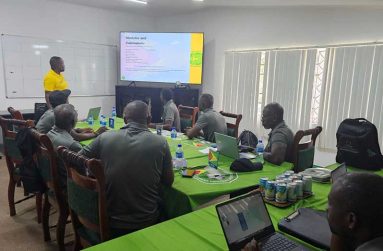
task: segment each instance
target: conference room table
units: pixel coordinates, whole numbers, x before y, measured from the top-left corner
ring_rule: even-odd
[[[231,173],[230,180],[223,182],[211,182],[194,178],[183,178],[176,170],[173,186],[164,190],[165,209],[170,220],[95,246],[87,249],[92,251],[103,250],[228,250],[225,239],[214,205],[205,207],[197,210],[200,206],[222,195],[226,195],[247,188],[251,188],[258,184],[261,177],[266,177],[273,179],[278,175],[292,168],[292,163],[284,163],[280,166],[276,166],[265,161],[263,170],[246,173]],[[330,183],[319,183],[313,182],[313,196],[302,200],[287,208],[278,208],[267,203],[267,207],[276,231],[279,221],[301,207],[326,210],[327,206],[327,198],[331,188]],[[174,153],[176,148],[179,143],[183,144],[184,154],[189,167],[205,167],[208,163],[207,153],[200,152],[212,144],[199,139],[190,140],[180,134],[175,140],[170,138],[169,132],[164,131],[164,135],[167,139],[172,153]],[[230,173],[229,168],[233,160],[224,156],[219,156],[218,166],[220,170]],[[311,250],[320,250],[308,244],[289,236],[291,238],[299,242]],[[115,122],[115,129],[120,129],[123,125],[122,119],[117,118]],[[79,122],[77,127],[88,127],[87,123]],[[100,126],[97,120],[92,128],[96,129]],[[362,171],[355,168],[348,167],[348,171]],[[332,170],[336,168],[338,163],[327,167]],[[89,144],[92,140],[81,142],[85,145]],[[375,173],[383,176],[383,170]]]
[[[292,168],[292,164],[285,162],[280,167],[264,161],[263,170],[259,171],[240,173],[230,172],[230,166],[234,159],[222,155],[218,155],[218,167],[221,172],[225,173],[225,178],[222,180],[213,180],[206,178],[206,175],[200,175],[193,178],[182,177],[179,171],[175,171],[173,187],[163,187],[164,209],[167,218],[174,218],[193,211],[219,197],[223,195],[227,195],[240,190],[253,188],[258,184],[261,177],[274,177]],[[194,169],[202,171],[208,164],[208,156],[206,150],[212,143],[199,139],[188,140],[186,136],[180,133],[176,139],[171,139],[169,131],[163,131],[163,136],[167,139],[172,155],[174,155],[178,144],[182,144],[184,155],[187,161],[188,167],[195,167]],[[124,126],[122,118],[115,118],[115,131]],[[76,128],[90,127],[86,122],[78,122]],[[101,126],[96,120],[91,128],[95,130]],[[91,143],[93,139],[81,142],[84,146]],[[263,159],[257,159],[253,160],[263,162]],[[200,151],[205,149],[205,152]]]
[[[224,235],[214,206],[210,206],[193,212],[161,223],[127,235],[114,239],[86,249],[90,251],[112,250],[116,251],[123,250],[172,250],[176,251],[189,250],[228,250]],[[278,231],[277,225],[280,220],[302,207],[323,210],[327,210],[327,198],[331,188],[330,183],[319,183],[313,182],[313,196],[299,201],[290,207],[284,208],[278,208],[267,203],[267,208],[271,217],[274,227]],[[289,238],[299,242],[310,250],[321,250],[288,235]],[[338,163],[327,167],[332,170],[336,168]],[[362,171],[358,169],[348,167],[348,171]],[[383,177],[383,170],[376,172]],[[274,178],[272,174],[269,178]]]

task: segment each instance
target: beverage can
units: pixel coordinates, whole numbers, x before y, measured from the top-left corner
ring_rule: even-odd
[[[266,185],[265,196],[266,199],[271,201],[275,200],[275,181],[267,181]]]
[[[286,183],[277,183],[276,186],[276,201],[279,203],[286,203],[287,201],[287,187]]]
[[[294,182],[287,184],[287,200],[290,202],[295,202],[297,200],[296,189],[296,183]]]
[[[264,178],[260,178],[260,180],[259,184],[260,190],[263,196],[264,194],[265,196],[265,192],[267,181],[270,179],[266,177],[262,177]]]
[[[296,183],[296,187],[297,199],[302,199],[303,197],[303,182],[302,180],[298,180],[294,183]]]
[[[110,128],[114,128],[114,118],[109,118],[109,126]]]
[[[312,177],[310,176],[303,176],[303,192],[309,194],[313,193],[312,192]]]

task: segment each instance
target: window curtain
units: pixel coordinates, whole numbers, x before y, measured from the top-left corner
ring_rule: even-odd
[[[284,119],[287,125],[291,128],[294,133],[298,130],[303,129],[309,129],[310,125],[310,116],[312,100],[313,83],[314,79],[316,57],[317,49],[300,49],[298,50],[275,50],[266,52],[265,71],[265,76],[263,86],[264,93],[262,103],[262,108],[269,103],[274,102],[278,102],[284,109]]]
[[[238,114],[242,114],[243,118],[240,124],[240,132],[245,129],[253,131],[257,135],[259,135],[259,129],[261,125],[259,117],[257,117],[258,109],[260,63],[261,57],[261,52],[225,52],[225,67],[223,91],[223,111]]]
[[[321,148],[332,149],[336,149],[336,132],[341,122],[347,118],[365,118],[377,126],[380,144],[382,144],[383,134],[383,45],[370,45],[368,46],[359,46],[328,48],[326,64],[325,69],[326,69],[322,92],[321,104],[319,114],[319,124],[323,125],[324,129],[319,139],[319,144]]]

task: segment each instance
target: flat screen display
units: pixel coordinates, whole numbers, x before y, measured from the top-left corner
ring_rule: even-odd
[[[165,83],[174,83],[179,82],[189,84],[202,84],[203,55],[204,33],[155,33],[133,32],[120,32],[120,79],[128,81],[158,82]]]

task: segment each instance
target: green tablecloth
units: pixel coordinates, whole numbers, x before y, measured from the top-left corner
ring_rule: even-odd
[[[179,251],[184,250],[228,250],[226,243],[214,206],[211,206],[185,215],[130,234],[98,245],[87,249],[91,251],[106,250],[111,250],[115,251],[124,250],[175,250]],[[291,213],[300,207],[305,207],[325,210],[327,206],[327,197],[331,188],[330,184],[313,183],[313,188],[314,196],[299,202],[288,208],[284,209],[280,209],[270,205],[266,205],[276,230],[278,221]],[[319,250],[309,245],[302,243],[312,250]],[[328,168],[334,169],[336,165],[333,165]],[[376,172],[383,176],[383,171]],[[359,171],[356,169],[350,168],[351,171]]]
[[[231,193],[235,191],[256,185],[261,177],[274,177],[292,168],[292,163],[283,163],[280,167],[266,162],[262,171],[246,173],[238,173],[237,179],[229,183],[213,184],[207,184],[197,180],[183,177],[176,171],[173,186],[170,188],[164,188],[164,204],[167,217],[172,218],[191,212],[199,206],[206,203],[219,196]],[[190,140],[184,135],[183,135],[174,140],[166,136],[172,153],[174,153],[179,142],[183,145],[184,155],[187,160],[189,167],[202,166],[207,166],[208,162],[208,158],[207,154],[201,153],[200,150],[205,149],[211,144],[198,139]],[[233,160],[224,156],[219,156],[219,168],[228,171]],[[115,129],[121,128],[124,124],[122,118],[115,118]],[[88,127],[87,122],[79,122],[77,125],[78,128]],[[95,121],[93,128],[95,130],[100,127],[99,122]],[[84,145],[89,144],[92,140],[80,142]],[[197,143],[202,145],[196,146]]]

